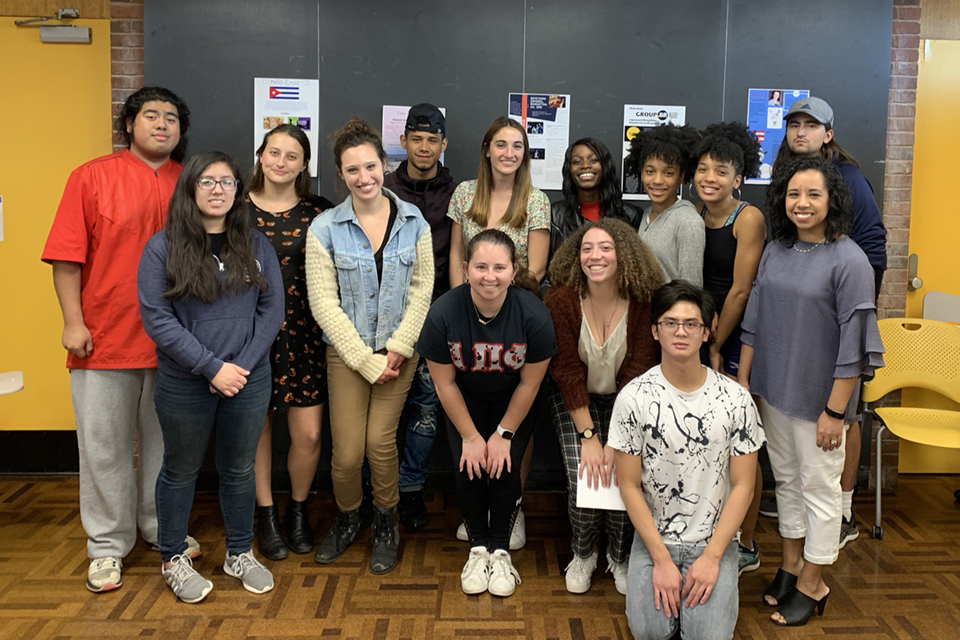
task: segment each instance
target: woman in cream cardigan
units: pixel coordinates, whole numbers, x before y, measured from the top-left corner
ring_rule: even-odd
[[[365,455],[369,462],[375,510],[369,567],[373,574],[388,573],[398,563],[398,457],[395,437],[397,426],[418,360],[414,348],[430,303],[434,278],[433,251],[429,227],[416,207],[406,203],[382,187],[386,156],[378,132],[356,117],[335,135],[334,152],[338,174],[350,192],[348,199],[311,223],[307,240],[307,277],[310,306],[327,342],[327,364],[332,436],[332,481],[339,512],[334,525],[316,550],[315,561],[324,565],[336,561],[358,534],[362,496],[361,469]]]

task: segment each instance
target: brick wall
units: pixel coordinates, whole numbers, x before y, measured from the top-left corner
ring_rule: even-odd
[[[131,93],[144,86],[143,69],[143,0],[131,0],[127,1],[110,1],[111,27],[111,65],[112,115],[115,117],[124,101]],[[114,134],[114,150],[121,150],[126,147]]]

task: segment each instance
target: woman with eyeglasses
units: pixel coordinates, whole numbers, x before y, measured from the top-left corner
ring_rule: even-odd
[[[140,312],[146,333],[156,344],[158,367],[155,402],[164,442],[164,456],[156,487],[157,511],[163,577],[181,602],[197,603],[206,597],[213,585],[192,567],[185,541],[196,481],[211,437],[216,432],[216,459],[226,540],[225,574],[239,579],[247,590],[261,595],[274,587],[273,575],[252,554],[255,499],[254,460],[271,393],[269,352],[283,319],[284,299],[281,274],[275,251],[262,233],[252,230],[239,190],[239,166],[226,154],[209,151],[196,154],[186,164],[173,192],[163,230],[148,240],[141,257],[137,278]]]
[[[265,235],[277,253],[284,282],[285,308],[284,322],[270,353],[273,383],[272,399],[258,447],[256,465],[257,502],[257,539],[260,552],[270,560],[283,560],[290,550],[302,555],[311,552],[315,542],[307,503],[320,455],[320,438],[323,407],[327,394],[324,344],[321,331],[309,310],[305,270],[307,229],[314,218],[334,204],[310,192],[310,168],[311,148],[307,135],[297,126],[281,125],[264,135],[251,176],[246,203],[253,225]],[[284,519],[285,542],[279,520],[279,511],[272,496],[272,424],[276,413],[285,413],[290,439],[287,468],[292,488]]]
[[[841,525],[840,477],[844,464],[845,429],[856,420],[859,376],[884,365],[874,302],[874,272],[862,250],[848,236],[852,221],[848,190],[837,168],[820,156],[799,158],[776,173],[767,193],[766,209],[770,214],[774,240],[765,248],[743,321],[743,343],[737,380],[760,398],[759,409],[768,440],[768,450],[775,477],[780,532],[783,547],[781,568],[764,594],[764,605],[780,607],[770,618],[778,625],[795,626],[806,624],[815,610],[822,616],[830,590],[821,578],[826,568],[837,560]]]
[[[544,299],[554,321],[559,351],[552,361],[550,371],[553,382],[548,388],[548,402],[556,426],[567,476],[568,510],[573,535],[570,546],[575,554],[565,572],[566,589],[573,594],[589,590],[598,558],[598,543],[602,532],[607,535],[607,569],[612,572],[617,590],[625,596],[628,562],[633,529],[626,512],[577,507],[578,480],[586,477],[588,488],[609,487],[612,479],[614,451],[607,443],[613,404],[622,387],[657,363],[657,348],[647,325],[652,294],[663,284],[663,273],[653,254],[629,224],[609,217],[579,227],[559,248],[549,268],[553,284]]]

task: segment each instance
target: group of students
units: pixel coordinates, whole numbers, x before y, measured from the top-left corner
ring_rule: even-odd
[[[531,183],[529,143],[520,123],[498,117],[483,136],[476,179],[456,184],[439,159],[447,144],[445,116],[430,103],[411,107],[401,141],[408,158],[389,175],[379,133],[355,117],[332,137],[337,175],[350,194],[337,206],[310,193],[310,143],[299,128],[282,124],[265,135],[247,185],[234,161],[220,152],[198,152],[182,167],[191,115],[182,100],[164,88],[148,87],[129,96],[116,121],[129,149],[87,163],[71,174],[45,250],[61,305],[81,456],[81,516],[88,540],[87,588],[102,592],[121,586],[123,562],[140,530],[146,543],[160,551],[163,576],[179,600],[204,600],[214,585],[192,568],[201,548],[187,532],[195,482],[214,432],[227,551],[223,570],[256,594],[273,589],[273,575],[252,553],[255,529],[260,553],[273,561],[315,549],[307,501],[319,458],[322,405],[329,401],[335,518],[315,550],[316,563],[335,563],[364,527],[372,525],[369,570],[385,574],[398,563],[399,525],[420,529],[430,520],[423,498],[426,463],[441,419],[448,434],[468,556],[460,578],[464,593],[511,596],[521,579],[509,553],[524,544],[522,493],[541,407],[556,427],[566,472],[574,556],[564,577],[569,592],[587,592],[605,533],[607,558],[635,637],[671,637],[679,623],[699,637],[731,637],[737,616],[737,574],[759,565],[752,533],[760,497],[757,452],[766,438],[776,481],[784,563],[764,596],[779,624],[802,624],[827,601],[822,569],[834,561],[848,515],[840,509],[846,427],[855,421],[857,377],[883,364],[874,301],[881,276],[849,234],[878,225],[852,209],[846,179],[853,157],[831,146],[833,113],[822,99],[799,100],[786,116],[787,135],[765,203],[774,241],[767,244],[765,215],[733,194],[757,170],[759,145],[741,123],[655,128],[634,138],[627,167],[638,173],[651,204],[641,212],[622,200],[613,157],[601,142],[585,137],[568,148],[563,167],[563,199],[553,204]],[[282,523],[271,492],[271,424],[276,411],[288,415],[291,494]],[[626,512],[577,507],[577,485],[584,476],[590,488],[619,484]],[[402,453],[395,441],[404,404],[411,409]],[[691,179],[701,202],[700,210],[678,196]],[[140,464],[132,468],[133,435],[138,436]]]

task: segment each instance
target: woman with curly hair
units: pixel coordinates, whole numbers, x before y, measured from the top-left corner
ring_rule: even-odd
[[[704,244],[704,225],[693,204],[679,197],[682,185],[692,177],[697,164],[696,152],[700,139],[700,133],[690,125],[679,127],[670,124],[640,132],[634,137],[627,163],[640,177],[645,191],[652,204],[644,210],[639,227],[640,238],[647,244],[659,260],[668,280],[684,279],[701,287]]]
[[[848,192],[840,173],[830,161],[820,157],[801,157],[775,174],[766,196],[774,240],[765,248],[743,321],[743,344],[737,380],[760,398],[759,409],[768,440],[768,450],[775,477],[780,531],[783,547],[781,568],[763,596],[766,605],[781,607],[771,618],[777,625],[805,625],[815,609],[822,615],[829,592],[822,578],[824,569],[837,559],[841,524],[840,476],[844,466],[844,430],[856,419],[858,376],[883,366],[883,349],[877,325],[873,291],[874,274],[866,256],[848,235],[852,220]]]
[[[627,223],[610,217],[580,227],[558,250],[549,269],[553,285],[544,300],[553,318],[559,350],[551,365],[552,382],[548,400],[557,429],[567,476],[569,513],[573,534],[571,545],[575,556],[566,569],[566,589],[573,594],[587,592],[598,560],[597,543],[603,528],[608,538],[607,562],[619,593],[625,594],[632,528],[626,512],[577,507],[577,479],[586,476],[589,487],[610,486],[615,451],[606,444],[614,400],[624,385],[656,364],[658,351],[648,326],[651,296],[663,282],[663,273],[655,257]]]
[[[706,238],[703,269],[703,287],[714,296],[719,318],[711,340],[702,352],[706,363],[715,370],[736,378],[740,358],[741,338],[741,322],[763,252],[766,234],[766,224],[761,210],[739,199],[739,188],[744,178],[756,175],[759,168],[759,143],[741,122],[711,124],[703,131],[703,139],[697,151],[698,162],[693,181],[701,200],[699,207],[704,221]],[[753,501],[742,525],[739,550],[739,573],[759,569],[759,552],[753,537],[758,514],[762,488],[762,472],[758,469]]]
[[[640,211],[623,201],[615,164],[612,156],[606,145],[596,139],[587,137],[577,140],[567,149],[562,169],[562,186],[563,200],[551,203],[550,256],[554,255],[564,240],[585,224],[605,218],[613,218],[625,221],[637,230],[640,220]]]

